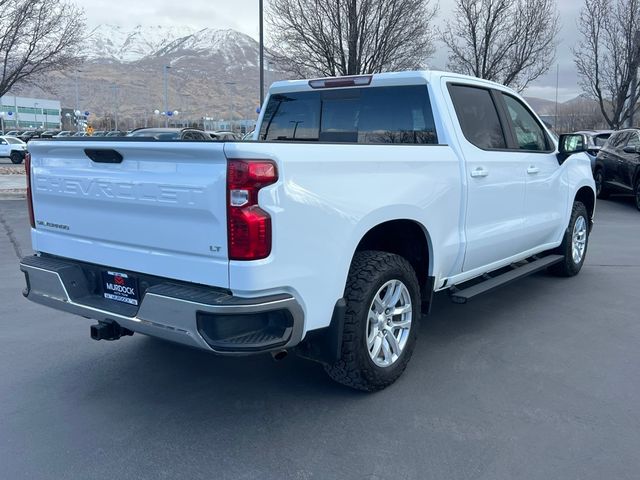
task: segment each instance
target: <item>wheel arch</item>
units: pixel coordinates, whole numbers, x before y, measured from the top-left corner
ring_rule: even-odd
[[[386,220],[371,227],[362,236],[353,253],[352,259],[358,251],[375,250],[396,254],[406,259],[412,266],[418,279],[422,295],[425,313],[429,310],[434,288],[432,272],[433,266],[433,248],[431,238],[427,229],[419,222],[411,218]]]
[[[595,204],[596,198],[595,191],[589,186],[583,186],[578,189],[574,197],[574,201],[578,201],[582,202],[585,206],[587,210],[589,216],[590,222],[590,228],[593,224],[593,219],[595,208]]]

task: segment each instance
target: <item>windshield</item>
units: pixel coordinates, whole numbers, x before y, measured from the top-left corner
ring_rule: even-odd
[[[26,143],[17,138],[11,137],[2,137],[10,144],[23,144]]]

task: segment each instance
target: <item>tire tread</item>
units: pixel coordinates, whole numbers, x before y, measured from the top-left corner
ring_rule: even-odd
[[[325,366],[325,370],[331,378],[337,382],[355,389],[372,392],[383,389],[393,383],[403,372],[411,356],[419,326],[420,310],[420,298],[412,299],[414,315],[412,319],[411,336],[400,359],[392,367],[393,375],[381,375],[379,369],[362,357],[369,354],[361,344],[363,339],[363,331],[367,327],[361,324],[363,316],[370,306],[372,285],[377,285],[379,279],[384,277],[385,272],[402,271],[403,281],[411,283],[407,287],[419,295],[419,285],[413,268],[404,258],[391,253],[376,251],[362,251],[356,253],[349,271],[345,293],[345,299],[347,303],[344,326],[341,358],[333,364]]]

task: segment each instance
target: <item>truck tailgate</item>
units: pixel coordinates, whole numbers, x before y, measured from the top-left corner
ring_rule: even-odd
[[[228,288],[228,270],[226,212],[226,162],[223,143],[98,141],[37,141],[30,144],[32,190],[36,228],[32,230],[33,246],[37,251],[111,267],[213,286]],[[113,159],[113,150],[122,156],[122,162]],[[102,159],[94,154],[95,150],[103,151]]]

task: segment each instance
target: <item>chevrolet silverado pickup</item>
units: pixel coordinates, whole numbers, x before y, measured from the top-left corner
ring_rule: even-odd
[[[562,135],[558,147],[542,122],[517,93],[496,83],[448,73],[429,71],[277,82],[270,88],[252,142],[163,141],[143,138],[38,140],[30,143],[27,165],[32,244],[35,254],[20,261],[26,280],[25,297],[35,302],[98,321],[90,327],[93,339],[113,340],[139,332],[226,356],[269,352],[277,359],[290,351],[322,363],[332,379],[359,390],[374,391],[388,386],[402,374],[416,345],[421,315],[428,312],[435,292],[446,291],[457,304],[522,276],[544,269],[566,276],[576,275],[584,264],[595,205],[595,190],[584,135]]]

